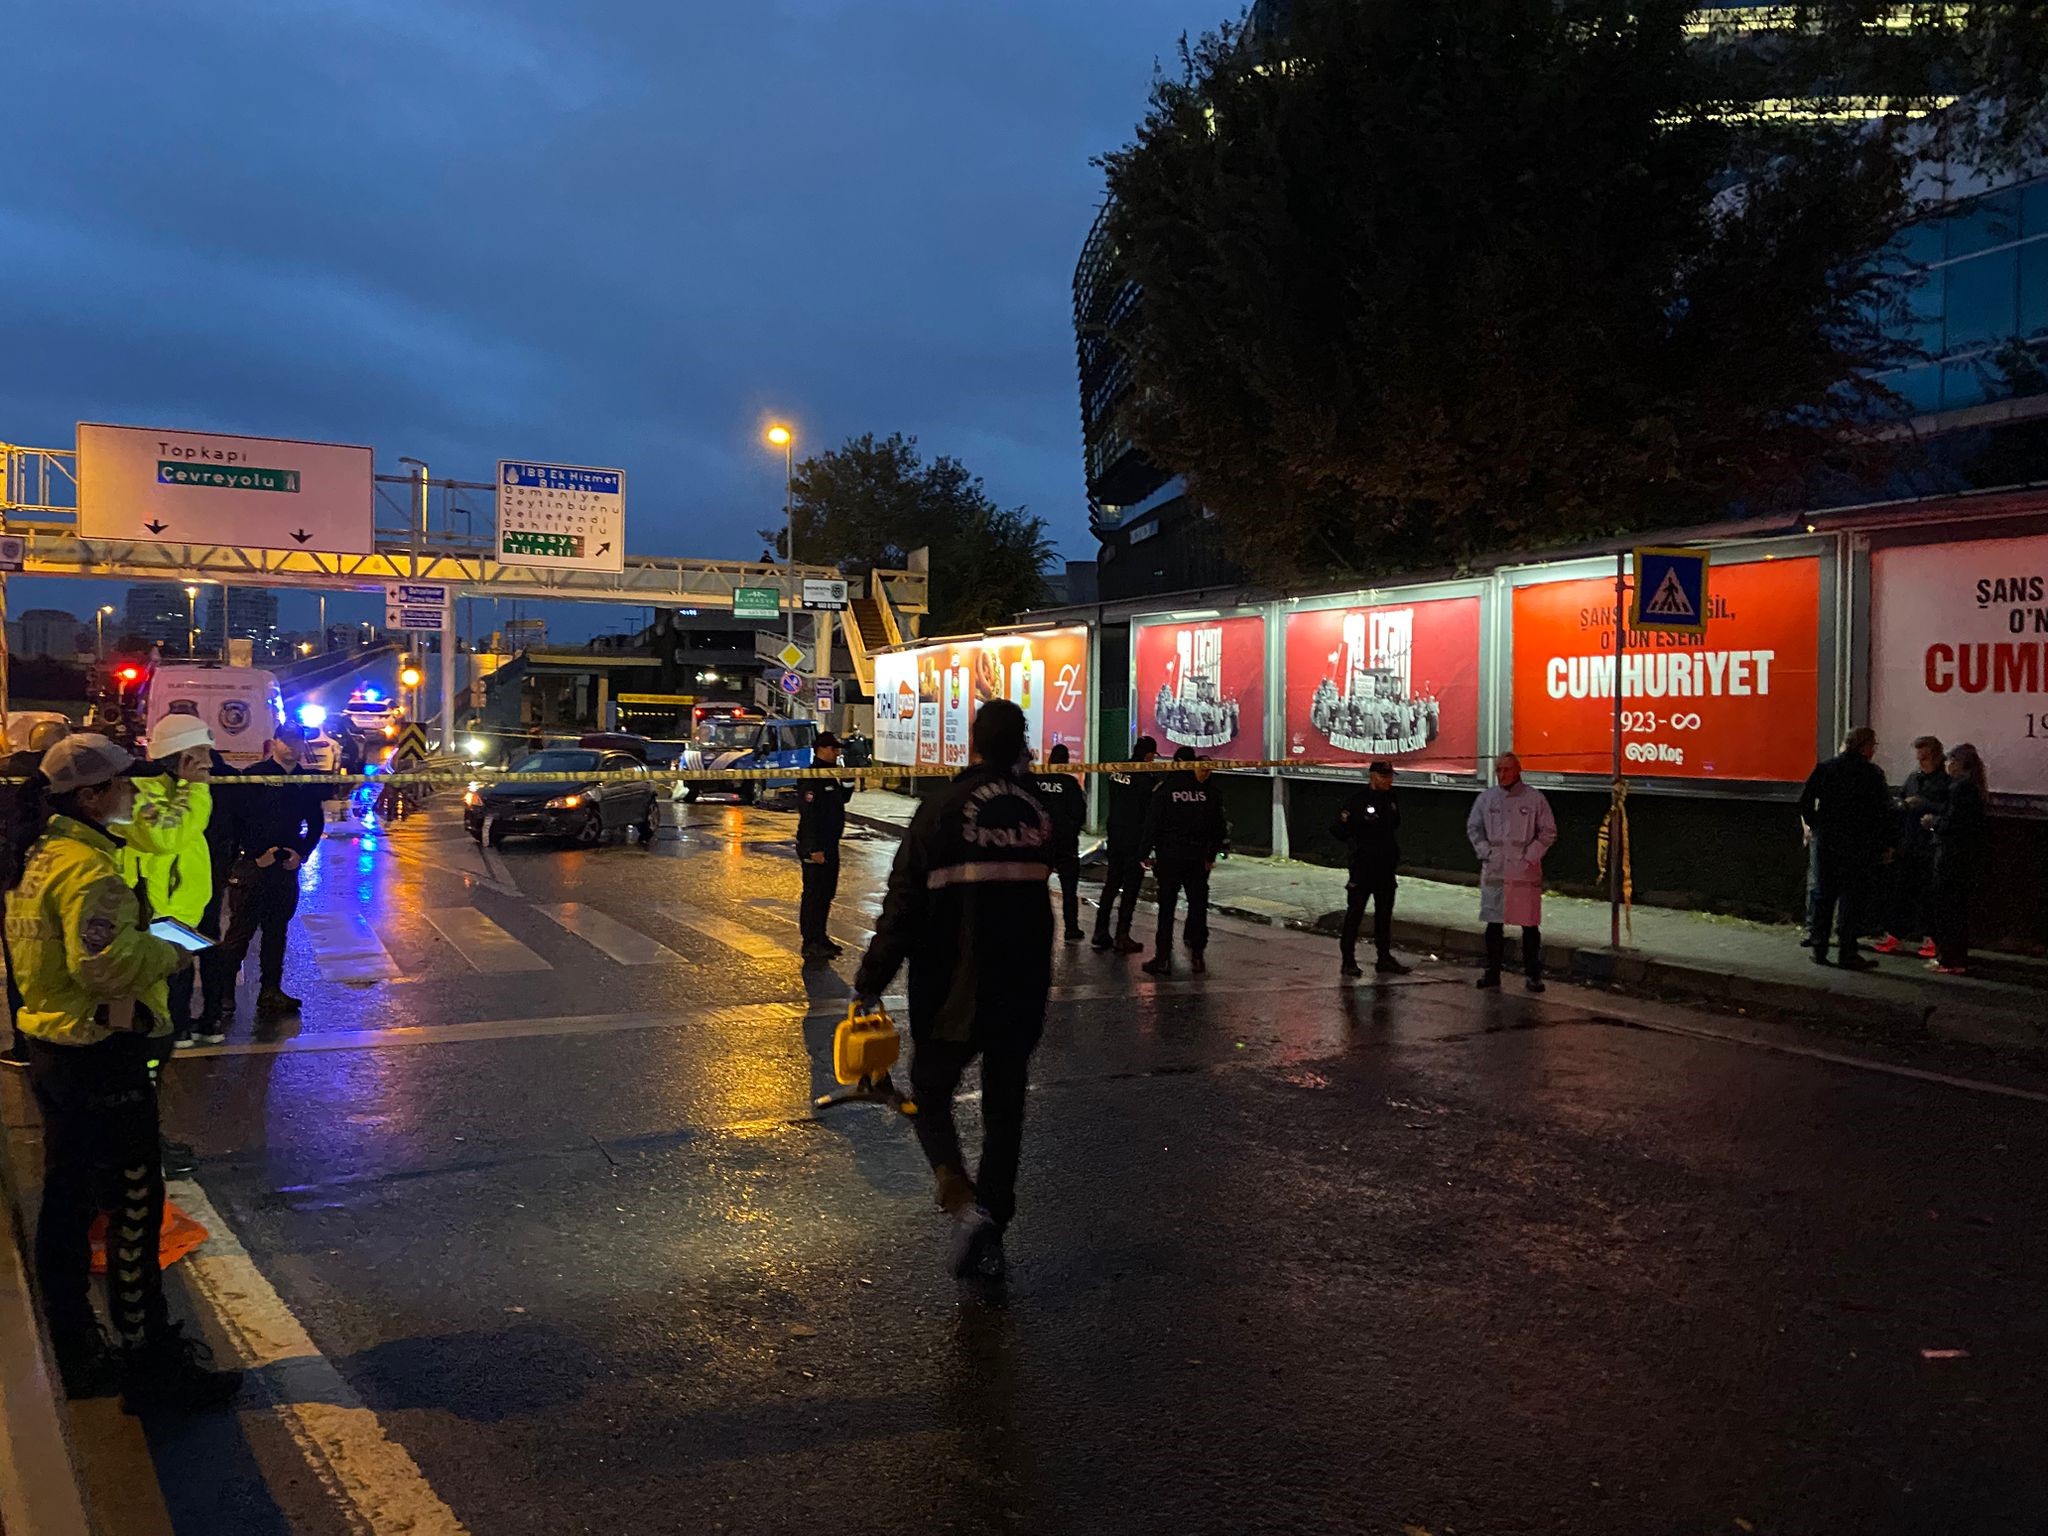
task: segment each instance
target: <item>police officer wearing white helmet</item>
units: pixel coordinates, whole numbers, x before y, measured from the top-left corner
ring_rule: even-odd
[[[34,1260],[60,1371],[71,1396],[95,1395],[119,1384],[128,1410],[201,1409],[222,1405],[239,1389],[240,1372],[209,1370],[206,1351],[167,1319],[157,1244],[164,1205],[156,1088],[149,1065],[171,1031],[165,983],[193,959],[187,951],[149,932],[146,907],[122,877],[122,828],[131,822],[136,799],[132,754],[102,736],[81,733],[52,746],[17,798],[14,845],[28,850],[5,895],[6,933],[23,1001],[18,1023],[28,1045],[30,1083],[43,1120],[44,1169]],[[102,1212],[108,1217],[107,1303],[119,1337],[120,1355],[110,1354],[89,1301],[90,1226]]]

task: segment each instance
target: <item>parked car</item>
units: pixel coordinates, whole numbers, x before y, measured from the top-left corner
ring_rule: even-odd
[[[700,739],[685,747],[676,765],[683,769],[801,769],[811,767],[817,727],[813,721],[793,719],[733,719],[706,723],[700,727]],[[763,792],[792,788],[796,779],[743,781],[730,787],[683,782],[676,785],[671,797],[685,803],[693,803],[701,793],[732,793],[741,805],[753,805]]]
[[[657,794],[644,765],[625,753],[579,748],[550,748],[518,758],[510,767],[513,774],[546,773],[549,779],[471,785],[464,795],[464,827],[472,838],[496,846],[509,836],[539,836],[595,845],[611,832],[638,826],[643,846],[653,844]],[[598,774],[630,773],[634,780],[601,781]]]

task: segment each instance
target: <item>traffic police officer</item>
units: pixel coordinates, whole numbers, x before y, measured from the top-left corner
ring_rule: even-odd
[[[841,947],[831,941],[828,931],[829,914],[839,881],[839,847],[845,824],[845,805],[851,791],[844,781],[828,778],[800,780],[796,850],[801,866],[802,886],[799,920],[803,959],[813,962],[827,962],[841,954]],[[832,733],[824,730],[814,739],[812,767],[829,769],[838,765],[841,745]]]
[[[1332,833],[1348,847],[1347,907],[1341,936],[1342,976],[1355,978],[1364,974],[1356,962],[1356,947],[1367,900],[1374,905],[1374,935],[1378,974],[1406,974],[1410,968],[1396,960],[1391,949],[1391,922],[1396,893],[1396,873],[1401,857],[1398,841],[1400,811],[1393,789],[1393,767],[1385,761],[1374,761],[1368,768],[1368,786],[1348,799],[1340,811]]]

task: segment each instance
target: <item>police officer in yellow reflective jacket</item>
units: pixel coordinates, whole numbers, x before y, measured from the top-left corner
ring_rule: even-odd
[[[35,1261],[60,1369],[73,1396],[104,1391],[118,1378],[129,1411],[217,1406],[238,1391],[240,1374],[207,1369],[205,1350],[167,1319],[157,1249],[164,1204],[155,1085],[151,1076],[152,1038],[169,1034],[165,982],[191,961],[188,953],[148,932],[145,908],[121,876],[122,840],[115,829],[132,821],[135,758],[103,736],[73,735],[51,748],[17,799],[14,846],[28,849],[6,896],[6,933],[24,1003],[18,1023],[28,1045],[30,1083],[43,1120],[44,1172]],[[108,1215],[107,1307],[120,1336],[120,1359],[110,1356],[89,1302],[90,1226],[98,1212]]]
[[[131,885],[137,886],[151,912],[172,918],[219,938],[216,908],[214,925],[205,924],[214,893],[213,857],[208,836],[214,805],[210,781],[214,739],[205,723],[190,715],[172,714],[161,720],[149,738],[155,772],[137,775],[133,820],[124,830],[123,870]],[[207,1021],[196,1036],[192,1025],[193,968],[183,966],[168,982],[168,1016],[176,1046],[221,1042],[225,1038],[219,997],[207,996]],[[221,978],[209,973],[209,988],[220,991]]]

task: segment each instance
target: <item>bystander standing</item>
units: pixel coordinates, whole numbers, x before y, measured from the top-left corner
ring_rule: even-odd
[[[1799,813],[1812,834],[1817,873],[1811,931],[1812,960],[1827,965],[1831,939],[1839,938],[1839,967],[1852,970],[1874,969],[1877,962],[1858,953],[1858,940],[1887,850],[1887,837],[1894,813],[1889,785],[1874,760],[1878,740],[1874,731],[1866,726],[1850,731],[1839,754],[1815,766],[1799,798]]]
[[[1970,744],[1958,744],[1948,755],[1946,766],[1951,783],[1941,810],[1924,814],[1923,823],[1934,841],[1932,914],[1938,955],[1928,961],[1928,968],[1945,975],[1963,975],[1969,959],[1972,909],[1983,877],[1983,866],[1989,839],[1987,774],[1979,752]]]

